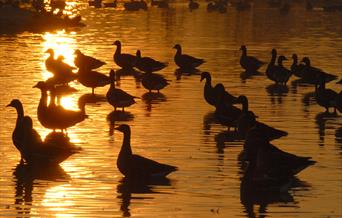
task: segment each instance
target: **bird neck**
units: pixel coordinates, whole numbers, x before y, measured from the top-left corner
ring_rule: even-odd
[[[130,142],[130,132],[125,132],[124,134],[123,141],[120,153],[125,153],[126,155],[129,154],[127,155],[132,155],[132,152]]]
[[[211,77],[205,77],[206,80],[205,84],[206,86],[210,86],[211,88]]]
[[[17,114],[17,118],[16,125],[18,126],[22,121],[24,116],[24,112],[23,107],[22,105],[18,105],[16,108]]]
[[[297,65],[298,63],[298,59],[297,58],[293,58],[293,65]]]
[[[120,55],[121,53],[121,45],[117,45],[116,51],[115,54]]]
[[[47,91],[42,89],[41,92],[41,96],[39,104],[39,106],[43,106],[43,107],[47,106]]]
[[[177,48],[176,56],[177,55],[181,55],[182,53],[182,49],[181,48]]]
[[[276,60],[277,54],[276,53],[272,53],[271,62],[270,60],[270,65],[274,65]]]
[[[247,56],[247,50],[246,49],[242,49],[242,56]]]
[[[246,100],[242,102],[242,112],[247,113],[248,111],[248,101]]]
[[[283,66],[283,64],[281,59],[279,60],[278,61],[278,66],[284,67]]]

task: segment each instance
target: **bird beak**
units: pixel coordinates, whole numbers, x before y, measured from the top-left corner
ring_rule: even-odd
[[[31,88],[37,88],[37,85],[35,85]]]
[[[9,104],[7,105],[5,106],[8,107],[12,106],[13,105]]]

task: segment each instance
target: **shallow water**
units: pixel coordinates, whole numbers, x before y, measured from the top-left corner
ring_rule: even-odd
[[[1,155],[0,164],[0,217],[119,217],[123,216],[144,217],[255,217],[338,217],[342,216],[342,182],[341,139],[334,134],[342,125],[342,116],[324,117],[324,109],[316,105],[312,97],[314,88],[310,86],[297,86],[293,77],[285,90],[274,90],[270,81],[263,75],[245,79],[241,78],[238,50],[241,44],[246,44],[250,55],[256,56],[262,60],[269,61],[271,48],[277,48],[279,53],[290,57],[295,51],[300,57],[309,56],[313,65],[342,77],[342,38],[341,13],[327,13],[319,11],[307,12],[297,5],[286,15],[262,5],[245,12],[236,12],[234,8],[229,8],[227,14],[207,13],[203,6],[198,10],[189,12],[185,4],[175,4],[168,10],[152,8],[147,11],[132,12],[110,9],[93,9],[79,3],[86,27],[77,31],[37,34],[0,35],[0,75],[1,79],[0,118]],[[131,76],[121,76],[118,86],[131,94],[141,97],[136,104],[126,109],[126,116],[116,116],[111,105],[104,101],[86,105],[86,111],[90,118],[67,130],[71,141],[82,148],[81,152],[72,156],[47,175],[36,175],[18,167],[19,155],[12,143],[11,134],[15,124],[16,114],[13,109],[4,107],[14,98],[19,98],[24,104],[25,113],[33,118],[35,127],[43,137],[51,131],[42,127],[37,119],[37,107],[40,97],[39,90],[31,87],[38,81],[47,79],[51,74],[45,70],[44,60],[48,56],[43,52],[51,47],[64,56],[67,63],[72,63],[74,48],[107,62],[99,71],[108,74],[110,68],[118,69],[112,58],[115,49],[112,43],[116,40],[122,40],[123,52],[134,53],[140,48],[143,56],[151,56],[159,60],[169,62],[169,66],[160,72],[172,81],[152,102],[147,99],[145,90],[137,79]],[[318,163],[298,174],[298,185],[285,194],[262,201],[255,201],[248,205],[241,204],[240,183],[241,171],[237,157],[242,148],[243,141],[229,140],[225,133],[226,128],[212,121],[213,109],[203,99],[203,86],[198,75],[175,75],[176,67],[173,60],[175,42],[183,45],[183,52],[206,60],[199,70],[212,72],[213,84],[220,82],[234,95],[244,94],[249,98],[250,109],[256,113],[261,121],[289,132],[289,136],[274,141],[275,145],[287,151],[304,156],[311,156]],[[124,181],[116,166],[116,158],[122,142],[122,133],[112,131],[112,127],[123,123],[129,124],[132,129],[132,144],[134,152],[164,163],[179,166],[179,171],[170,174],[167,180],[141,187],[135,187]],[[75,82],[71,84],[79,91],[62,99],[63,106],[77,110],[77,100],[92,91]],[[103,97],[110,87],[96,88],[95,93]],[[326,85],[337,91],[342,87],[333,82]],[[286,67],[292,65],[288,60]]]

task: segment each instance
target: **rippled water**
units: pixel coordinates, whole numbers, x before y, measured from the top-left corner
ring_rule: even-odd
[[[246,79],[240,77],[242,71],[239,64],[239,46],[246,43],[250,53],[267,62],[270,58],[270,52],[273,47],[278,49],[279,53],[290,57],[295,51],[300,57],[309,56],[313,65],[342,77],[342,38],[341,13],[327,13],[319,11],[307,12],[297,5],[286,15],[262,5],[256,5],[254,9],[240,13],[229,7],[227,14],[207,13],[202,3],[201,9],[189,13],[186,4],[175,4],[168,10],[152,8],[147,11],[127,12],[122,10],[89,8],[79,3],[86,27],[77,31],[39,34],[0,35],[0,75],[1,79],[0,118],[1,155],[0,164],[0,216],[65,217],[118,217],[123,216],[146,217],[247,217],[286,217],[342,217],[342,182],[341,139],[335,138],[335,133],[342,125],[342,116],[328,117],[323,115],[324,109],[315,104],[312,98],[314,88],[310,86],[298,86],[290,82],[287,88],[281,92],[273,91],[271,82],[264,75]],[[74,49],[79,49],[108,63],[98,71],[108,74],[110,68],[118,69],[112,58],[115,49],[112,43],[116,40],[122,40],[123,52],[134,53],[140,48],[143,56],[151,56],[159,60],[169,62],[169,66],[161,73],[172,81],[153,102],[146,100],[146,91],[137,79],[131,76],[120,77],[119,87],[134,95],[142,97],[135,105],[127,109],[128,117],[111,122],[113,108],[106,101],[86,105],[86,111],[90,118],[67,130],[71,141],[82,147],[82,151],[63,162],[60,168],[52,170],[48,175],[27,172],[19,166],[19,155],[12,143],[11,134],[15,125],[16,115],[15,110],[4,107],[14,98],[19,98],[24,104],[25,113],[33,118],[35,127],[43,137],[51,131],[42,127],[37,119],[37,107],[40,97],[39,90],[31,87],[38,81],[47,79],[51,75],[45,70],[46,49],[51,48],[64,55],[68,63],[72,63]],[[198,75],[186,75],[176,78],[173,57],[175,52],[172,48],[175,43],[180,43],[185,53],[204,58],[207,62],[199,68],[212,73],[213,83],[222,82],[229,91],[235,95],[243,94],[249,97],[250,107],[259,117],[261,121],[289,132],[289,136],[275,141],[274,144],[287,151],[300,155],[313,157],[318,163],[298,174],[298,185],[288,193],[266,201],[256,201],[250,205],[242,205],[240,198],[240,182],[241,172],[237,157],[242,148],[243,141],[228,140],[224,133],[226,128],[212,121],[213,109],[203,99],[203,86]],[[166,181],[141,187],[133,187],[125,181],[116,167],[116,160],[122,141],[122,133],[112,131],[112,126],[124,123],[131,125],[133,152],[179,167],[179,171],[171,174]],[[77,110],[77,100],[92,91],[77,83],[71,83],[79,92],[61,99],[64,106]],[[96,94],[104,96],[109,87],[95,89]],[[341,91],[341,86],[330,82],[327,87]],[[291,60],[285,64],[290,67]]]

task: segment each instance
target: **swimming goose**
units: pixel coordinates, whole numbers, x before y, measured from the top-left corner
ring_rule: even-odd
[[[119,170],[125,177],[129,178],[133,178],[141,180],[152,178],[164,177],[168,175],[168,174],[177,170],[177,167],[165,164],[159,163],[155,161],[132,153],[130,141],[131,135],[130,125],[123,124],[118,127],[114,128],[124,134],[122,146],[117,159],[117,166]]]
[[[78,49],[73,53],[77,56],[74,59],[74,64],[80,69],[84,69],[89,70],[98,68],[106,64],[106,63],[90,56],[88,56],[84,54]]]
[[[326,81],[325,83],[326,80],[324,75],[321,75],[318,87],[316,90],[316,101],[318,104],[326,109],[326,112],[329,112],[329,108],[332,107],[334,108],[334,112],[336,113],[336,101],[338,94],[338,93],[331,89],[326,89],[325,85]]]
[[[177,51],[174,57],[174,62],[175,60],[176,65],[183,69],[193,69],[199,66],[205,62],[203,59],[196,58],[189,55],[183,54],[182,53],[182,49],[180,45],[178,44],[176,44],[173,48],[177,50]]]
[[[300,78],[302,77],[303,70],[304,66],[303,64],[298,64],[298,58],[297,54],[293,54],[292,56],[293,62],[291,66],[291,70],[292,74]]]
[[[209,72],[202,72],[200,81],[207,80],[205,81],[204,90],[204,98],[208,104],[215,106],[216,102],[215,90],[214,89],[212,86],[211,81],[211,76]]]
[[[242,45],[240,49],[242,52],[240,59],[240,65],[248,72],[257,72],[257,71],[261,66],[265,64],[265,63],[252,56],[247,56],[247,49],[245,45]]]
[[[336,79],[339,78],[335,75],[333,75],[325,72],[318,68],[314,67],[311,66],[311,63],[309,58],[308,57],[304,57],[302,60],[302,61],[305,65],[303,69],[302,79],[306,82],[308,83],[315,84],[317,89],[317,85],[320,83],[320,79],[319,78],[323,76],[325,77],[325,81],[326,83]]]
[[[199,7],[199,3],[198,3],[193,0],[189,0],[189,2],[188,6],[190,10],[198,9]]]
[[[110,76],[111,84],[109,89],[107,92],[106,96],[109,103],[113,106],[115,111],[117,107],[122,108],[122,112],[125,109],[123,108],[128,107],[136,103],[134,99],[138,97],[133,96],[122,90],[117,88],[115,88],[115,74],[114,70],[111,70],[110,72]]]
[[[94,94],[94,89],[98,87],[103,87],[110,83],[110,79],[108,76],[93,70],[80,69],[78,72],[78,81],[84,86],[92,88],[92,94]]]
[[[287,81],[288,81],[292,74],[292,72],[284,67],[282,62],[288,59],[285,56],[281,55],[278,58],[278,65],[273,67],[274,72],[273,73],[276,84],[279,84],[286,85]]]
[[[33,127],[32,119],[28,116],[24,116],[24,113],[22,104],[19,99],[14,99],[6,106],[16,108],[18,115],[15,128],[12,135],[12,139],[14,144],[19,151],[22,159],[21,162],[24,160],[30,164],[40,163],[38,164],[57,164],[63,161],[71,155],[77,152],[79,149],[74,146],[70,144],[66,145],[64,144],[62,145],[59,140],[46,140],[43,142],[39,134]]]
[[[277,80],[275,78],[275,74],[274,76],[275,69],[273,68],[277,68],[275,66],[276,59],[277,57],[277,53],[276,49],[273,48],[271,52],[272,56],[271,54],[271,59],[268,65],[266,70],[266,74],[267,78],[273,81]]]
[[[129,54],[121,53],[121,42],[118,40],[117,40],[112,44],[117,46],[117,48],[115,52],[113,57],[114,61],[116,64],[117,65],[124,69],[132,69],[136,64],[137,60],[136,56]]]
[[[168,80],[163,77],[162,75],[154,73],[147,73],[147,72],[142,75],[142,77],[141,82],[144,88],[146,88],[150,92],[153,90],[157,90],[158,94],[160,92],[158,91],[164,88],[169,84]]]
[[[275,146],[269,143],[268,139],[265,137],[264,133],[256,129],[252,128],[248,133],[244,146],[245,151],[247,160],[252,161],[259,160],[259,165],[263,168],[266,175],[271,178],[284,179],[291,177],[297,174],[304,169],[316,163],[315,161],[311,160],[311,157],[301,157],[281,150]]]
[[[85,113],[85,104],[79,104],[80,111],[67,110],[60,106],[56,106],[53,102],[48,107],[47,102],[47,88],[44,82],[40,81],[33,87],[41,90],[41,98],[38,107],[37,113],[38,119],[42,125],[46,128],[53,129],[53,130],[58,129],[65,130],[70,127],[75,125],[83,120],[88,117]],[[54,99],[51,100],[54,101]]]
[[[167,63],[163,63],[159,61],[154,60],[153,58],[147,57],[141,57],[141,51],[139,50],[137,50],[136,55],[136,63],[135,67],[139,69],[141,71],[148,73],[150,73],[164,69],[167,65]]]

